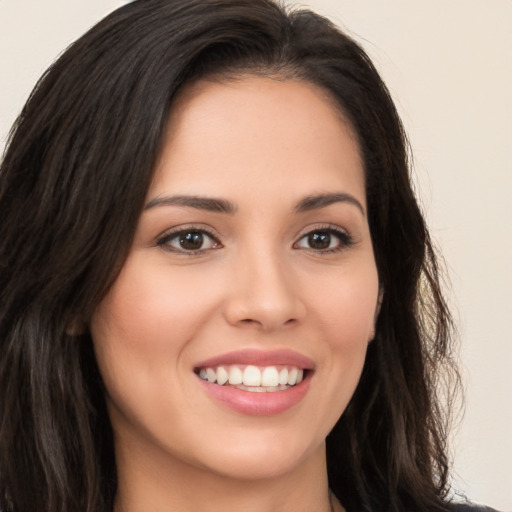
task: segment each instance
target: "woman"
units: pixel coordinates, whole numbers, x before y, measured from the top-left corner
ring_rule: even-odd
[[[1,352],[0,509],[18,512],[180,510],[450,511],[445,417],[437,397],[440,381],[455,373],[450,358],[450,317],[440,291],[437,263],[423,219],[410,186],[405,135],[388,92],[364,51],[327,21],[309,12],[288,13],[269,0],[139,0],[117,10],[70,47],[40,81],[14,127],[2,165],[0,186]]]

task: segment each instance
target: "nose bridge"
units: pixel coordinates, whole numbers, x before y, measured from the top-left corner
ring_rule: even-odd
[[[227,310],[229,323],[259,326],[265,330],[273,330],[300,320],[304,312],[304,307],[297,292],[297,284],[293,277],[291,269],[278,249],[266,247],[258,247],[257,249],[241,251],[237,259],[232,277],[232,285]]]

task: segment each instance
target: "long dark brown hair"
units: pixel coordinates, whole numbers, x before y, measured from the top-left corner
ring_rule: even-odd
[[[403,128],[387,89],[363,49],[324,18],[307,11],[289,11],[270,0],[137,0],[115,11],[72,45],[41,78],[13,127],[0,171],[0,510],[20,512],[111,512],[117,485],[113,439],[104,399],[104,391],[86,326],[90,316],[115,279],[127,255],[152,175],[173,100],[182,86],[206,76],[228,77],[248,73],[307,81],[326,89],[356,131],[364,162],[369,222],[383,296],[375,339],[371,342],[360,383],[349,405],[327,439],[329,486],[349,511],[439,511],[447,509],[448,463],[446,452],[447,416],[437,396],[444,389],[443,402],[450,405],[451,389],[440,384],[457,381],[451,358],[451,320],[440,290],[438,266],[426,226],[411,187],[407,143]]]

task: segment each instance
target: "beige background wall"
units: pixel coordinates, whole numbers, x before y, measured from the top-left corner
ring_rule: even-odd
[[[461,349],[467,393],[466,415],[456,437],[455,460],[456,487],[474,499],[506,511],[512,511],[512,154],[512,0],[311,0],[302,3],[322,12],[347,29],[362,42],[386,80],[397,102],[414,148],[419,191],[435,238],[442,248],[449,267],[453,290],[452,301],[460,321]],[[38,77],[61,50],[102,16],[123,2],[114,0],[0,0],[0,149],[4,144],[7,131]]]

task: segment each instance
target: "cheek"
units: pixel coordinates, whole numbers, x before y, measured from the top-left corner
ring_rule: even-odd
[[[126,352],[140,352],[142,359],[157,358],[164,352],[176,352],[210,316],[215,307],[216,297],[211,289],[201,289],[202,278],[193,277],[183,272],[172,273],[158,265],[138,265],[136,256],[128,261],[113,286],[96,311],[91,324],[91,329],[96,345],[116,345],[118,350]]]
[[[316,293],[311,293],[310,310],[315,321],[315,326],[320,335],[324,364],[318,373],[316,383],[320,390],[317,406],[323,425],[327,426],[327,434],[345,410],[358,384],[364,364],[369,340],[372,336],[378,293],[378,278],[374,263],[370,262],[364,265],[348,265],[331,273],[329,278],[316,274]]]
[[[189,342],[211,316],[215,308],[216,297],[211,289],[202,290],[198,289],[204,278],[190,279],[186,272],[172,272],[157,264],[140,265],[135,253],[126,263],[111,289],[97,308],[91,320],[90,328],[99,368],[108,393],[112,421],[118,425],[125,424],[119,418],[128,417],[130,422],[139,425],[141,418],[153,418],[155,424],[167,424],[166,412],[169,407],[173,407],[173,397],[162,390],[177,389],[188,378],[187,371],[190,367],[188,353]]]
[[[366,346],[373,334],[378,295],[378,279],[376,269],[370,265],[366,270],[357,272],[348,270],[340,274],[340,276],[327,282],[323,294],[312,294],[315,313],[327,337],[332,350],[355,351],[360,353],[362,349],[366,350]]]

